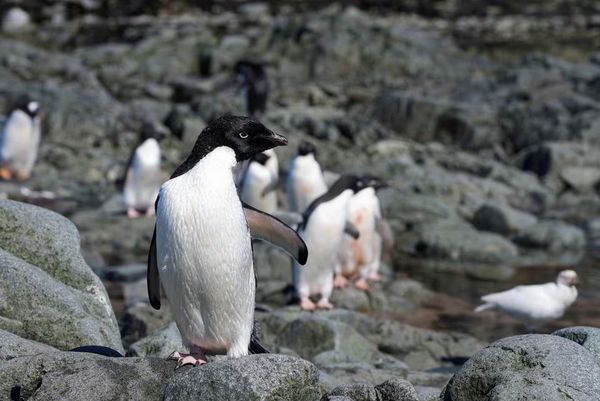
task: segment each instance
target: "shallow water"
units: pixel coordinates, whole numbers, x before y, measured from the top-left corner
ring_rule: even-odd
[[[467,333],[486,341],[493,341],[502,337],[526,333],[526,329],[519,321],[496,312],[473,313],[473,309],[480,304],[480,296],[490,293],[505,290],[518,285],[544,283],[554,281],[559,271],[568,268],[576,269],[581,282],[577,287],[579,295],[576,301],[567,311],[561,319],[541,325],[537,329],[537,333],[550,333],[561,328],[571,326],[600,326],[600,253],[590,250],[584,258],[575,265],[550,265],[514,268],[513,275],[504,280],[485,280],[474,278],[470,275],[436,271],[407,265],[407,273],[410,277],[419,281],[438,294],[412,316],[404,318],[409,322],[419,326],[442,330],[449,330]]]

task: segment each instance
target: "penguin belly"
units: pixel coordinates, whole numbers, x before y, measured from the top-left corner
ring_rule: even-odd
[[[300,273],[298,279],[298,292],[301,297],[318,294],[325,298],[330,297],[333,287],[333,278],[337,255],[341,242],[346,219],[346,204],[351,194],[350,190],[349,193],[341,195],[333,200],[319,206],[310,217],[307,226],[300,233],[310,251],[306,265],[298,269]]]
[[[31,118],[24,112],[20,110],[15,110],[10,116],[4,128],[2,133],[0,157],[2,165],[8,167],[11,171],[19,173],[26,176],[30,175],[36,160],[40,138],[40,121],[39,117]]]
[[[251,162],[243,182],[242,191],[242,200],[246,203],[260,210],[271,214],[277,211],[277,193],[273,191],[263,195],[263,191],[272,183],[272,176],[270,171],[266,167],[255,162]]]
[[[179,329],[186,345],[214,353],[227,352],[228,356],[237,357],[247,354],[253,323],[255,295],[255,282],[250,235],[234,183],[231,170],[235,163],[235,154],[230,149],[222,147],[214,150],[197,163],[190,171],[166,182],[161,189],[157,212],[157,256],[159,275]]]
[[[160,164],[160,147],[155,139],[149,139],[137,148],[127,175],[124,190],[125,204],[129,207],[134,208],[139,211],[144,211],[154,206],[160,187],[160,179],[161,175]]]
[[[294,159],[293,164],[288,177],[288,192],[290,210],[302,213],[310,204],[315,199],[327,192],[327,187],[324,180],[322,172],[319,165],[312,155],[298,156]]]

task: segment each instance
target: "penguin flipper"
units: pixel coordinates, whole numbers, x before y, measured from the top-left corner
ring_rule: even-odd
[[[253,238],[261,239],[269,242],[285,251],[303,266],[306,262],[308,257],[308,250],[306,245],[300,236],[291,228],[280,220],[269,214],[263,212],[248,205],[243,202],[244,211],[251,234]]]
[[[359,238],[360,234],[357,228],[352,222],[348,221],[346,221],[344,229],[344,233],[348,234],[349,235],[355,240]]]
[[[279,186],[279,180],[272,180],[263,190],[261,193],[261,197],[264,197],[270,193],[276,190]]]
[[[147,284],[148,294],[151,306],[156,309],[160,309],[161,304],[160,289],[160,282],[158,268],[157,264],[156,245],[156,226],[155,226],[150,246],[148,259],[147,278]]]

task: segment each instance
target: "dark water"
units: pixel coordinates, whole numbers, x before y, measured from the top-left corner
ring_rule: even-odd
[[[505,290],[518,285],[546,283],[555,281],[558,272],[564,269],[571,268],[577,271],[581,282],[577,287],[579,295],[576,301],[561,319],[538,326],[537,333],[549,333],[561,328],[571,326],[593,326],[600,327],[600,254],[591,249],[580,261],[571,265],[534,265],[509,269],[504,280],[483,280],[466,273],[460,274],[424,268],[414,265],[408,265],[406,269],[409,276],[423,283],[438,294],[429,301],[413,316],[406,318],[410,323],[439,330],[449,330],[467,333],[486,341],[492,341],[502,337],[526,333],[525,327],[518,321],[497,312],[474,313],[473,309],[480,304],[480,296],[490,293]]]

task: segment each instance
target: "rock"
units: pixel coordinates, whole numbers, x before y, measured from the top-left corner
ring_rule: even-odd
[[[513,208],[507,205],[495,204],[483,204],[475,213],[473,217],[472,224],[479,230],[493,232],[505,236],[518,233],[530,226],[534,225],[538,221],[536,217],[530,214]]]
[[[414,388],[408,381],[399,379],[392,379],[380,384],[375,387],[376,391],[381,395],[381,401],[394,401],[398,400],[407,401],[419,401],[419,398]]]
[[[236,359],[227,359],[215,361],[199,367],[182,369],[175,374],[167,383],[165,387],[165,401],[181,401],[202,399],[207,401],[250,400],[313,401],[319,399],[320,393],[317,368],[309,362],[295,357],[271,354],[261,354],[248,356]]]
[[[332,399],[329,397],[345,397],[351,400],[356,401],[378,401],[378,395],[374,387],[371,385],[360,383],[355,384],[347,385],[337,387],[328,394],[321,399],[323,401],[329,401]]]
[[[173,374],[175,363],[158,359],[130,358],[109,358],[93,354],[82,353],[56,352],[56,353],[16,358],[0,364],[0,395],[11,395],[12,399],[35,399],[51,401],[65,400],[84,401],[119,400],[144,401],[159,401],[163,399],[163,383]]]
[[[84,261],[80,253],[78,233],[74,226],[62,216],[44,209],[6,200],[0,200],[0,259],[3,267],[0,271],[0,310],[3,317],[21,322],[21,336],[63,349],[92,344],[108,346],[122,352],[123,350],[116,320],[104,287]]]
[[[31,27],[31,17],[26,11],[19,7],[12,7],[7,10],[3,17],[2,22],[2,32],[6,34],[14,34],[23,32],[29,30]]]
[[[128,355],[134,356],[166,358],[175,351],[184,352],[189,350],[183,345],[183,341],[175,323],[173,322],[163,328],[149,335],[132,344],[129,349]]]
[[[560,171],[560,176],[567,184],[578,192],[583,193],[593,191],[600,181],[600,168],[592,167],[583,167],[576,166],[572,167],[566,167]]]
[[[375,386],[362,383],[353,384],[336,387],[321,399],[323,401],[329,401],[336,400],[340,397],[355,401],[419,401],[418,395],[412,385],[405,380],[399,379],[391,379]]]
[[[553,335],[527,335],[504,338],[494,343],[474,355],[449,382],[440,397],[445,400],[468,401],[483,399],[514,400],[559,400],[566,399],[578,401],[600,398],[600,367],[592,354],[587,350],[574,342]]]
[[[556,331],[551,334],[566,338],[577,343],[585,348],[593,354],[600,365],[600,328],[588,327],[576,326],[578,327],[572,327],[566,328]]]
[[[511,242],[496,234],[478,232],[469,225],[457,220],[446,219],[417,225],[414,230],[418,239],[413,250],[417,255],[431,258],[448,259],[455,261],[467,261],[485,263],[506,263],[518,256],[518,249]]]
[[[145,302],[140,302],[128,308],[119,322],[123,343],[126,349],[131,344],[143,338],[156,332],[167,325],[172,319],[169,307],[167,303],[162,304],[160,310],[155,309]]]
[[[529,227],[514,238],[515,243],[523,247],[540,248],[547,249],[554,252],[569,249],[574,250],[583,249],[586,244],[586,240],[584,232],[580,229],[572,225],[556,220],[543,220],[534,225]]]
[[[0,361],[6,361],[17,357],[33,355],[45,353],[58,352],[58,350],[53,347],[33,341],[24,339],[12,333],[0,329]]]

